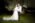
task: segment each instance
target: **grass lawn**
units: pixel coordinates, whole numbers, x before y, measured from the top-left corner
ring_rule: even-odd
[[[32,16],[29,15],[28,17],[28,14],[23,14],[25,15],[20,15],[20,19],[17,21],[0,21],[0,23],[32,23]],[[4,16],[2,15],[8,16],[6,14],[2,14],[0,17],[1,18]]]

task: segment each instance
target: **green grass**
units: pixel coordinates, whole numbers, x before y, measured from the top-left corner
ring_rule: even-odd
[[[23,14],[25,15],[20,15],[20,19],[17,21],[1,21],[1,23],[32,23],[32,16],[28,16],[28,14]],[[2,16],[0,16],[1,19],[3,17],[3,15],[6,16],[8,15],[4,14],[3,13]]]

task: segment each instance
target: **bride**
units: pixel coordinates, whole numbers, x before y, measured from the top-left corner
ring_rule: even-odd
[[[14,11],[13,14],[9,17],[3,17],[3,20],[8,20],[6,21],[13,20],[18,20],[19,16],[18,12],[23,13],[25,12],[22,12],[22,7],[18,2],[16,5],[16,1],[13,1],[13,5],[11,1],[6,1],[10,4],[8,6],[4,6],[10,11],[12,10]],[[13,8],[14,8],[15,9],[13,9]]]
[[[16,5],[13,11],[14,11],[11,17],[3,17],[3,20],[18,20],[19,17],[18,12],[22,13],[22,6],[20,4],[16,4]],[[18,6],[17,7],[17,5],[18,5]]]

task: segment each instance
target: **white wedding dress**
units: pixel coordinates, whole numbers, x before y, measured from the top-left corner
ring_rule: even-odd
[[[3,17],[3,20],[8,20],[6,21],[11,20],[18,20],[19,17],[18,12],[22,13],[22,5],[21,7],[19,3],[17,7],[17,4],[14,9],[13,15],[10,17]]]

